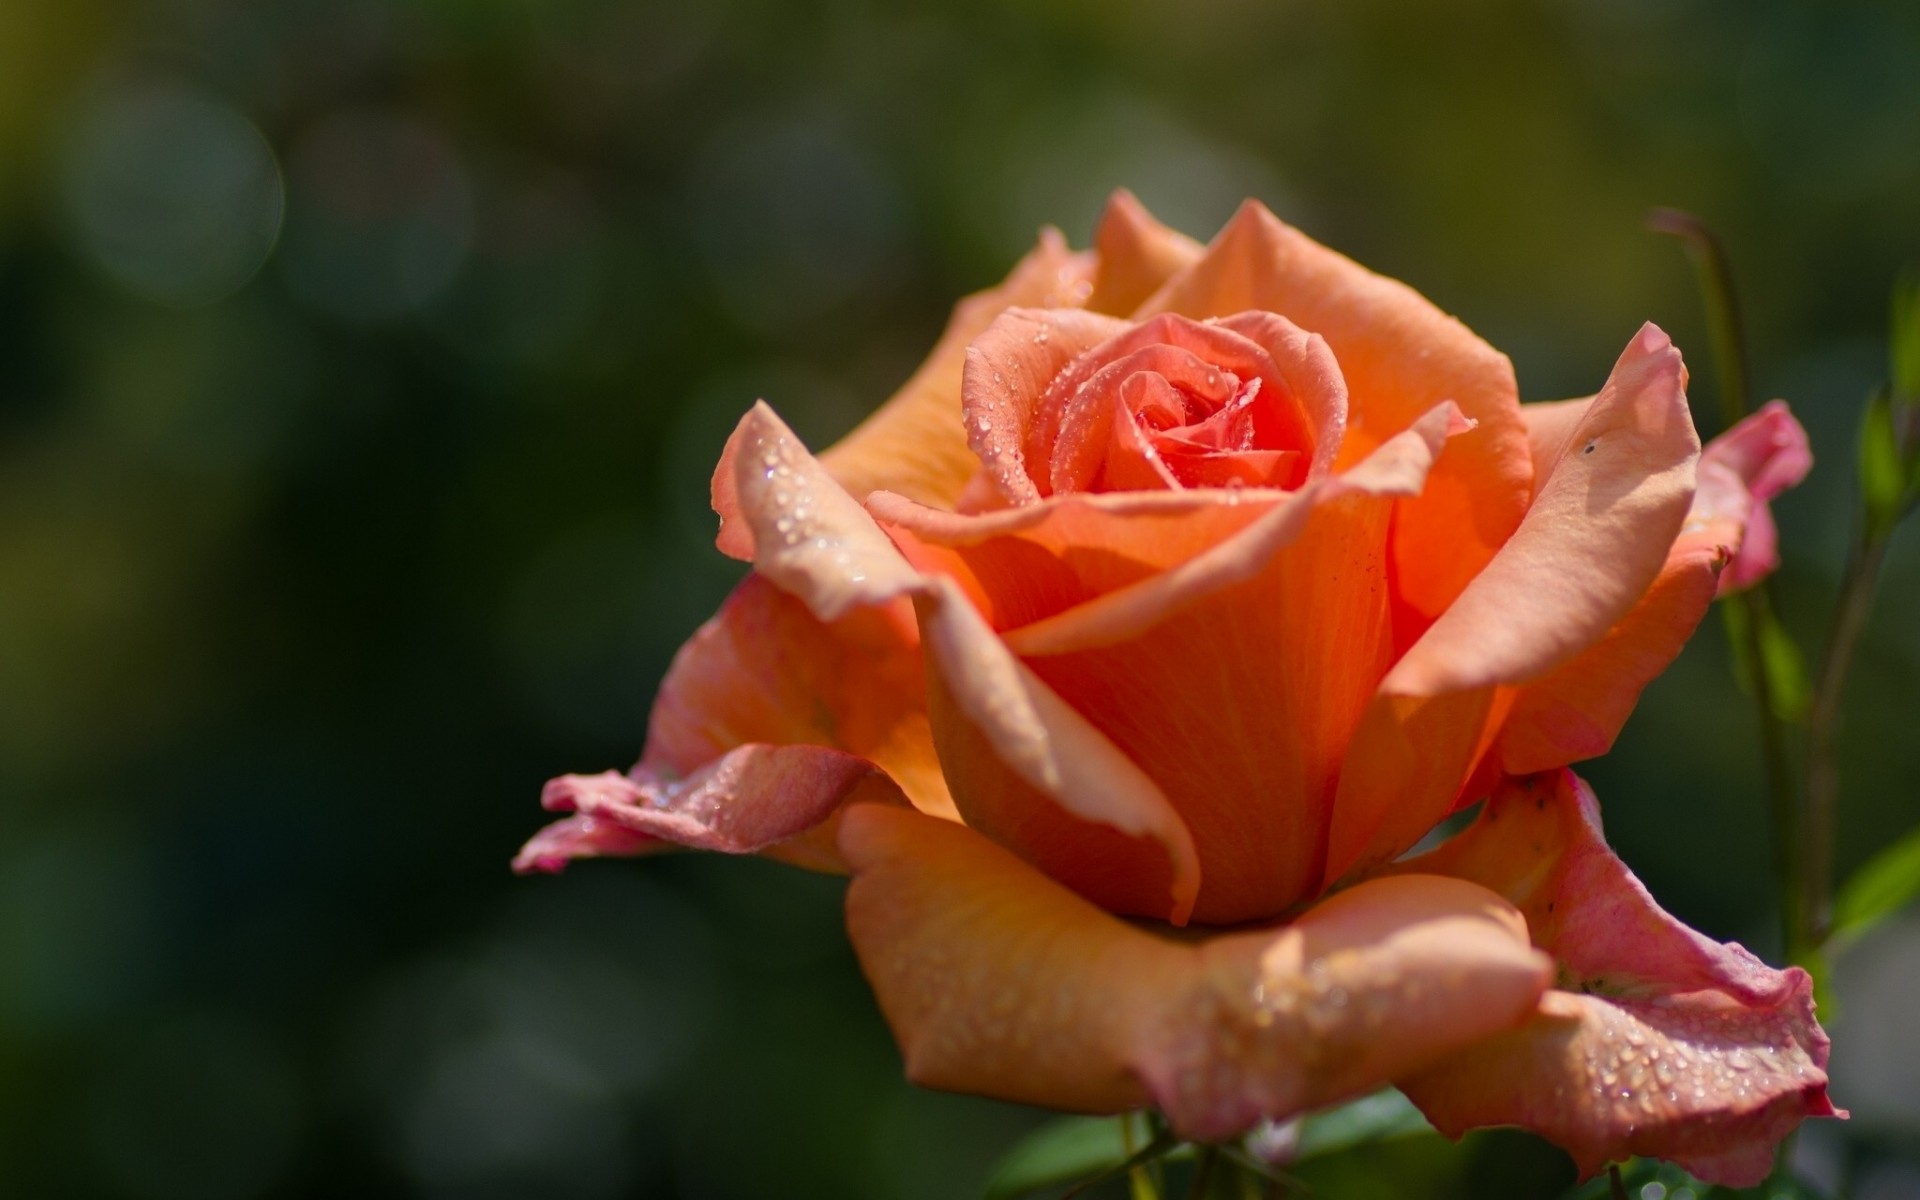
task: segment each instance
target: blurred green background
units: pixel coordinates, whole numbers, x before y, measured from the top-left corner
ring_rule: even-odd
[[[1713,379],[1690,271],[1677,246],[1641,229],[1649,205],[1689,207],[1724,232],[1746,295],[1760,390],[1792,400],[1821,459],[1812,481],[1781,504],[1786,622],[1815,645],[1849,529],[1852,425],[1884,368],[1884,303],[1897,266],[1920,259],[1920,6],[1687,0],[1418,3],[1246,0],[804,4],[749,0],[3,0],[0,17],[0,1191],[10,1196],[969,1197],[1034,1112],[910,1089],[839,929],[839,883],[758,862],[695,858],[585,865],[556,880],[507,874],[547,776],[630,764],[668,657],[738,575],[712,548],[705,482],[727,428],[754,398],[766,397],[821,446],[909,373],[959,294],[994,282],[1046,221],[1083,243],[1108,189],[1128,185],[1165,218],[1205,238],[1246,194],[1374,268],[1410,281],[1514,358],[1526,399],[1590,393],[1642,319],[1673,331],[1708,402]],[[1729,681],[1724,638],[1712,623],[1647,698],[1613,756],[1590,767],[1616,846],[1665,903],[1702,930],[1775,951],[1751,710]],[[1840,962],[1835,1097],[1857,1115],[1802,1139],[1808,1168],[1870,1200],[1920,1195],[1920,923],[1909,917]],[[1900,540],[1846,710],[1842,869],[1920,820],[1920,560],[1911,531]],[[1499,1134],[1460,1151],[1346,1164],[1326,1195],[1552,1195],[1571,1177],[1557,1151]]]

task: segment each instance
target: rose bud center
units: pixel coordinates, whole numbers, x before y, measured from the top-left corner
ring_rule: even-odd
[[[1042,495],[1065,492],[1250,487],[1292,489],[1303,484],[1316,447],[1313,432],[1270,349],[1231,325],[1164,316],[1142,324],[1084,353],[1053,379],[1042,396],[1028,446],[1027,467]],[[1240,322],[1250,332],[1259,332],[1254,323]]]

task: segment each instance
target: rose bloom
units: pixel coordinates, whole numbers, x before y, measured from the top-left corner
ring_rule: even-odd
[[[1607,750],[1645,684],[1674,658],[1723,583],[1751,584],[1776,562],[1765,501],[1808,470],[1806,437],[1782,405],[1770,405],[1702,452],[1687,407],[1681,355],[1652,324],[1635,333],[1595,397],[1521,406],[1509,360],[1405,285],[1368,272],[1248,202],[1206,248],[1158,224],[1124,192],[1110,202],[1090,252],[1073,253],[1050,231],[1000,286],[963,301],[925,366],[861,427],[816,459],[763,403],[740,421],[713,479],[720,548],[755,569],[677,657],[655,704],[643,757],[631,771],[553,780],[542,802],[565,816],[528,843],[522,870],[676,845],[766,856],[849,875],[848,930],[914,1080],[930,1086],[1097,1114],[1155,1106],[1183,1137],[1213,1141],[1393,1084],[1449,1136],[1490,1124],[1528,1127],[1569,1150],[1584,1174],[1632,1154],[1669,1158],[1709,1181],[1751,1185],[1768,1174],[1774,1145],[1808,1115],[1834,1115],[1808,976],[1699,935],[1667,915],[1605,845],[1594,795],[1566,766]],[[1474,823],[1423,855],[1408,851],[1448,815],[1485,801]]]

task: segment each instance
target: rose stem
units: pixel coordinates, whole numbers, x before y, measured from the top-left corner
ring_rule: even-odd
[[[1904,358],[1902,347],[1920,342],[1920,278],[1910,275],[1896,286],[1891,333],[1892,386],[1869,403],[1887,405],[1902,484],[1896,497],[1869,497],[1862,461],[1861,499],[1840,594],[1819,666],[1808,723],[1806,850],[1808,861],[1805,904],[1814,945],[1823,945],[1831,933],[1833,851],[1839,786],[1835,739],[1846,678],[1873,605],[1879,578],[1894,531],[1920,499],[1912,481],[1914,457],[1920,453],[1920,365]]]
[[[1756,700],[1763,762],[1770,802],[1775,872],[1780,890],[1782,948],[1788,962],[1811,959],[1804,898],[1807,893],[1802,855],[1796,853],[1796,798],[1786,733],[1778,703],[1785,693],[1775,678],[1765,645],[1766,630],[1775,624],[1770,583],[1764,580],[1751,589],[1724,597],[1731,611],[1730,634],[1737,625]],[[1717,237],[1700,218],[1678,209],[1660,208],[1648,215],[1649,229],[1680,239],[1693,263],[1708,319],[1715,357],[1722,427],[1729,429],[1748,413],[1747,357],[1744,336],[1727,256]]]

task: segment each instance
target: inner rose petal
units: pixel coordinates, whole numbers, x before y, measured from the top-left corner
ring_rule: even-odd
[[[1053,378],[1039,399],[1025,454],[1028,472],[1042,495],[1079,491],[1110,491],[1249,486],[1293,489],[1304,483],[1316,443],[1313,428],[1268,348],[1232,328],[1165,315],[1128,330],[1087,351]]]

